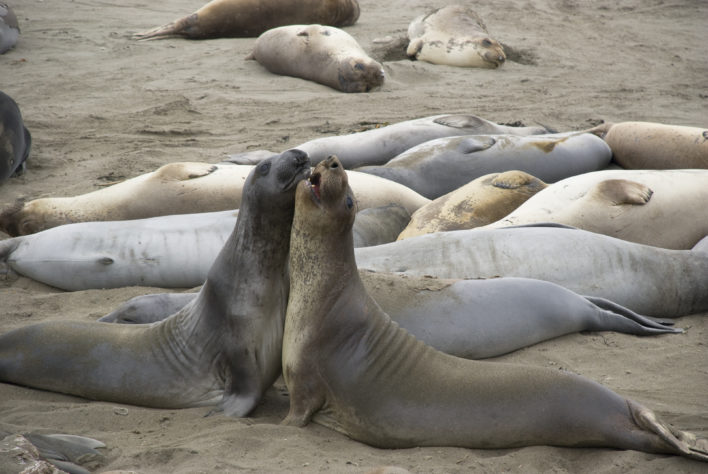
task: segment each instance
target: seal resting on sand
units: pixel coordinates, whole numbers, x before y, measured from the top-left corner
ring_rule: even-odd
[[[2,54],[14,47],[19,37],[20,31],[18,24],[16,15],[6,2],[0,2],[0,54]]]
[[[673,169],[708,168],[708,129],[704,128],[671,125],[647,122],[622,122],[603,124],[586,131],[595,134],[604,139],[612,149],[614,161],[622,167],[628,169]]]
[[[135,39],[155,39],[179,36],[191,39],[202,39],[224,37],[254,37],[270,29],[285,25],[318,23],[336,26],[346,26],[353,25],[359,17],[360,9],[357,0],[212,0],[195,12],[165,25],[134,35]]]
[[[71,394],[91,399],[162,408],[178,408],[217,404],[228,415],[243,416],[250,412],[265,391],[280,374],[280,350],[288,290],[287,257],[296,183],[309,174],[310,168],[306,153],[297,150],[291,150],[263,162],[253,169],[246,182],[243,202],[235,228],[210,270],[206,282],[193,302],[162,322],[152,325],[115,325],[97,322],[57,321],[23,327],[0,336],[0,381]]]
[[[323,84],[343,92],[368,92],[384,83],[384,73],[383,66],[369,56],[352,36],[338,28],[316,24],[283,26],[269,30],[260,35],[256,41],[253,51],[246,59],[254,59],[272,73],[297,77]]]
[[[25,171],[26,161],[29,155],[31,146],[31,134],[24,125],[20,110],[16,102],[8,95],[0,91],[0,184],[12,176],[20,174]]]
[[[382,448],[405,448],[419,446],[455,446],[477,448],[502,448],[543,444],[563,446],[611,447],[680,455],[708,462],[708,442],[660,422],[652,411],[585,378],[561,370],[461,359],[438,352],[392,322],[364,290],[354,259],[351,229],[356,209],[346,176],[335,156],[315,167],[309,180],[298,183],[289,257],[291,282],[283,343],[283,376],[290,394],[290,410],[283,423],[304,427],[311,419],[366,444]]]
[[[489,36],[486,26],[478,14],[468,7],[457,5],[448,5],[429,14],[417,17],[410,24],[408,30],[409,43],[406,52],[409,57],[436,64],[465,67],[496,68],[502,65],[506,61],[506,56],[500,43]]]

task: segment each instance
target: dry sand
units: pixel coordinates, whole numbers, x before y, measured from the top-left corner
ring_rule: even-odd
[[[272,75],[253,61],[244,61],[255,39],[133,41],[130,36],[198,9],[202,0],[172,0],[168,2],[20,0],[12,2],[23,32],[16,48],[0,57],[0,88],[18,101],[34,140],[27,173],[0,186],[0,206],[22,198],[77,195],[176,161],[218,162],[228,154],[257,149],[284,150],[307,140],[439,113],[473,113],[501,123],[545,124],[561,131],[585,128],[603,121],[642,120],[696,126],[707,126],[708,76],[708,3],[701,0],[493,1],[474,4],[493,36],[512,49],[508,63],[498,70],[467,70],[402,60],[384,62],[387,79],[382,91],[347,95],[309,81]],[[392,464],[417,472],[705,472],[705,465],[676,457],[617,450],[539,447],[505,450],[475,450],[455,448],[376,450],[314,424],[303,429],[278,426],[289,406],[284,386],[279,381],[249,419],[218,416],[204,417],[208,409],[158,410],[95,402],[0,383],[0,430],[77,433],[103,440],[108,446],[101,470],[127,469],[143,473],[335,471],[362,473],[376,466]],[[610,333],[577,334],[534,346],[503,358],[514,362],[571,369],[645,404],[675,425],[708,437],[708,320],[705,314],[677,319],[677,325],[690,329],[685,334],[646,338]],[[156,290],[147,287],[63,293],[23,278],[0,282],[0,327],[2,331],[46,320],[69,319],[94,320],[130,297]],[[347,29],[368,50],[374,38],[404,35],[411,18],[446,3],[439,0],[361,0],[360,22]]]

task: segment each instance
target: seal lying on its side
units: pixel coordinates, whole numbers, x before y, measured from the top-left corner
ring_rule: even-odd
[[[676,317],[708,311],[708,237],[704,239],[691,250],[671,250],[638,244],[578,229],[550,227],[518,227],[495,229],[475,229],[428,234],[383,245],[355,250],[358,268],[382,272],[396,272],[422,276],[428,275],[440,278],[492,278],[512,276],[539,279],[554,282],[580,294],[605,298],[642,314],[659,317]]]
[[[255,37],[272,28],[292,24],[320,23],[335,26],[350,26],[356,22],[360,13],[358,0],[213,0],[195,12],[172,22],[145,32],[134,34],[135,39],[154,39],[180,36],[191,39],[202,39],[224,37]]]
[[[643,336],[680,332],[601,298],[584,298],[558,285],[546,281],[518,278],[502,278],[486,280],[441,280],[430,278],[360,271],[360,276],[367,292],[393,320],[424,342],[443,352],[460,357],[478,359],[497,356],[556,337],[580,331],[614,331]],[[157,293],[132,298],[112,312],[102,317],[99,321],[126,324],[144,324],[159,321],[178,311],[195,297],[194,293]]]
[[[547,186],[544,182],[524,172],[514,170],[501,173],[495,173],[482,176],[459,188],[438,198],[414,212],[408,225],[398,236],[398,240],[435,232],[467,229],[482,226],[494,222],[510,213],[532,196]]]
[[[689,170],[604,170],[571,177],[550,185],[503,218],[486,226],[491,228],[540,223],[558,223],[642,244],[671,249],[690,249],[708,233],[708,170],[693,169]]]
[[[253,51],[246,59],[254,59],[272,73],[297,77],[323,84],[343,92],[367,92],[382,85],[384,80],[384,71],[382,65],[370,57],[366,53],[352,36],[338,28],[316,24],[309,25],[293,25],[270,29],[259,36],[255,43]]]
[[[351,229],[356,209],[343,169],[334,156],[316,167],[309,180],[298,183],[289,255],[290,288],[283,341],[283,374],[290,396],[290,410],[283,423],[304,427],[311,419],[355,439],[380,448],[402,448],[420,446],[455,446],[475,448],[501,448],[543,444],[565,446],[611,447],[680,455],[708,462],[708,441],[660,422],[652,411],[592,381],[568,372],[536,367],[467,360],[437,352],[394,323],[366,292],[355,265]]]
[[[0,184],[12,176],[24,172],[26,165],[26,161],[29,155],[31,146],[31,134],[24,125],[21,113],[19,108],[15,101],[8,95],[0,91]]]
[[[173,214],[184,214],[232,210],[240,205],[243,183],[253,166],[183,162],[165,165],[154,171],[99,190],[72,197],[41,198],[7,208],[0,215],[0,229],[12,236],[31,234],[60,225],[79,222],[138,219]],[[430,201],[402,185],[368,174],[349,171],[350,182],[357,195],[360,210],[394,203],[402,205],[411,213]]]
[[[14,47],[19,37],[20,31],[18,24],[17,18],[15,14],[6,2],[0,2],[0,54],[2,54]]]
[[[24,327],[0,336],[0,381],[71,394],[86,398],[162,408],[189,407],[219,403],[226,414],[240,416],[246,415],[280,374],[280,349],[288,291],[287,254],[294,203],[293,195],[296,184],[310,172],[306,154],[298,150],[292,150],[267,160],[253,169],[246,181],[243,202],[235,228],[209,272],[207,280],[194,301],[172,316],[157,324],[130,326],[92,322],[60,321]]]
[[[336,154],[347,170],[369,165],[382,165],[406,150],[427,141],[443,137],[464,135],[508,134],[524,136],[549,133],[548,129],[538,126],[507,126],[498,124],[473,115],[435,115],[396,123],[360,132],[314,139],[295,147],[307,152],[313,165],[318,163],[332,154]],[[238,164],[253,164],[262,159],[257,155],[246,153],[230,157],[229,161]]]
[[[417,17],[410,24],[408,28],[408,37],[410,41],[406,51],[407,55],[416,59],[436,64],[466,67],[497,68],[505,62],[506,56],[501,45],[490,36],[484,23],[477,13],[467,7],[459,5],[448,5],[431,13]]]
[[[479,177],[490,173],[517,170],[526,172],[546,182],[554,182],[567,177],[605,168],[611,160],[611,151],[605,142],[593,134],[572,132],[537,136],[491,135],[446,137],[423,143],[404,152],[382,166],[362,167],[358,171],[373,174],[402,184],[430,199],[435,199],[458,188]]]
[[[704,169],[708,168],[708,129],[704,128],[670,125],[647,122],[622,122],[603,124],[586,131],[595,134],[607,141],[613,153],[613,160],[623,168],[630,169],[686,169],[697,168]]]

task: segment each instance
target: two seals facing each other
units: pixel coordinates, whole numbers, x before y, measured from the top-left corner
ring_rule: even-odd
[[[351,26],[358,20],[360,9],[357,0],[335,0],[331,1],[313,0],[212,0],[195,12],[165,25],[134,35],[135,39],[155,39],[179,36],[191,39],[202,39],[224,37],[255,37],[270,29],[285,25],[318,23],[335,26]]]
[[[302,427],[312,420],[364,443],[381,448],[401,448],[421,446],[454,446],[476,448],[503,448],[542,444],[564,446],[611,447],[680,455],[708,462],[708,442],[661,422],[652,411],[588,379],[568,372],[529,366],[467,360],[440,353],[396,325],[368,295],[359,276],[354,257],[351,229],[356,209],[346,175],[335,157],[322,162],[314,169],[309,180],[298,183],[290,247],[290,288],[283,341],[283,374],[290,396],[290,410],[283,423]]]

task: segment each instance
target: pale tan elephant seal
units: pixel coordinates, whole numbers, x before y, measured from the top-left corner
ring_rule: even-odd
[[[492,223],[507,215],[535,194],[545,188],[547,184],[531,175],[521,171],[513,170],[501,173],[494,173],[482,176],[418,209],[414,212],[408,225],[399,235],[397,240],[435,232],[468,229]]]
[[[608,447],[681,455],[708,463],[708,441],[678,430],[657,419],[655,413],[589,379],[558,369],[460,359],[434,350],[394,323],[366,292],[356,267],[351,234],[356,208],[344,171],[335,156],[318,164],[308,180],[298,183],[290,246],[290,289],[283,342],[283,374],[290,396],[290,409],[284,424],[303,426],[312,420],[362,442],[379,448],[407,448],[419,446],[454,446],[476,448],[504,448],[537,445]]]
[[[465,67],[497,68],[505,62],[506,57],[502,47],[499,42],[489,36],[486,26],[478,14],[468,7],[457,5],[449,5],[426,15],[415,18],[409,26],[408,31],[409,44],[406,52],[409,57],[436,64]]]
[[[613,160],[622,167],[628,169],[671,169],[708,168],[708,129],[704,128],[672,125],[647,122],[621,122],[603,124],[587,131],[595,134],[604,139],[611,149],[613,154]]]
[[[203,39],[223,37],[255,37],[270,29],[284,25],[318,23],[335,26],[349,26],[354,24],[359,17],[360,9],[357,0],[212,0],[195,12],[165,25],[134,35],[135,39],[155,39],[179,36],[191,39]]]
[[[259,36],[252,52],[246,59],[254,59],[272,73],[297,77],[323,84],[343,92],[367,92],[382,85],[384,80],[384,71],[382,65],[370,57],[352,36],[340,29],[333,27],[314,24],[310,25],[291,25],[272,29]]]

